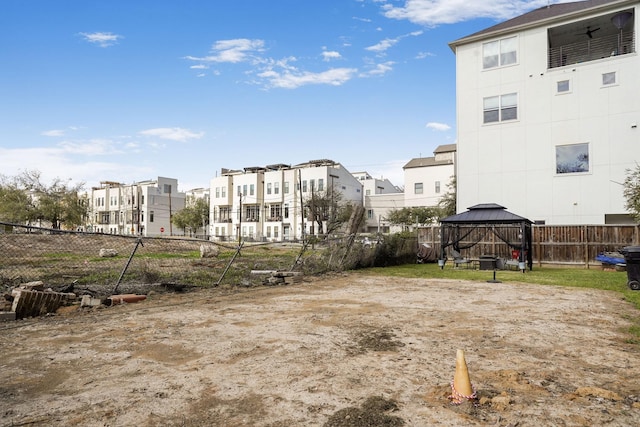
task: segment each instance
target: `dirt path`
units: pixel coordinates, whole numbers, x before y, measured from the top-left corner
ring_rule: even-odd
[[[356,274],[307,282],[293,286],[254,289],[224,296],[218,289],[180,295],[158,294],[141,303],[57,315],[53,317],[0,324],[0,425],[85,426],[358,426],[362,425],[449,426],[592,426],[596,425],[627,426],[640,424],[640,346],[626,343],[629,318],[640,315],[614,293],[522,284],[369,277]],[[471,379],[478,391],[479,404],[455,406],[448,402],[457,348],[465,351]],[[377,424],[364,424],[368,416]]]

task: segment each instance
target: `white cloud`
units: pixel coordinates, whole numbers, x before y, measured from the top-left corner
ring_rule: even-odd
[[[254,59],[256,55],[264,52],[264,40],[241,38],[239,39],[221,40],[214,43],[211,49],[212,54],[203,57],[191,56],[186,56],[185,59],[202,62],[233,63],[243,62]]]
[[[56,129],[52,130],[49,130],[41,132],[41,135],[45,136],[54,137],[61,137],[65,135],[65,131],[60,129]]]
[[[268,81],[269,87],[279,88],[292,89],[307,85],[318,84],[323,84],[335,86],[339,86],[350,80],[357,71],[356,69],[348,68],[336,68],[325,71],[316,73],[308,72],[299,72],[285,71],[280,73],[270,69],[259,74],[260,77]]]
[[[340,59],[342,57],[340,53],[336,51],[323,51],[322,53],[323,59],[324,61],[328,61],[336,59]]]
[[[393,70],[392,65],[396,63],[392,61],[386,61],[388,62],[378,64],[377,63],[373,69],[363,73],[361,73],[360,77],[378,76],[386,74],[388,72]]]
[[[173,128],[157,128],[145,130],[139,132],[140,135],[157,137],[161,139],[170,140],[181,142],[185,142],[191,139],[197,139],[201,138],[204,134],[203,132],[197,133],[191,131],[187,129],[179,128],[175,127]]]
[[[508,19],[548,4],[548,0],[505,0],[483,1],[453,0],[405,0],[403,6],[395,6],[386,2],[382,7],[385,16],[392,19],[407,20],[414,23],[431,27],[442,24],[450,24],[478,18],[491,18],[499,21]],[[555,1],[552,3],[561,3],[573,0],[564,0],[562,1]]]
[[[399,38],[391,39],[387,38],[374,45],[365,48],[365,50],[376,52],[383,52],[398,43],[400,39]]]
[[[124,37],[119,35],[108,32],[97,32],[93,33],[79,33],[85,40],[90,43],[96,44],[101,47],[108,47],[113,45],[117,43],[119,39],[124,38]]]
[[[189,67],[192,69],[206,69],[210,68],[206,65],[202,64],[197,64],[199,65],[193,65]]]
[[[379,53],[384,52],[398,43],[404,38],[411,36],[415,37],[423,34],[423,31],[415,31],[408,34],[402,35],[396,38],[389,38],[385,39],[374,45],[365,48],[365,50],[371,51]]]
[[[66,153],[89,156],[94,156],[121,153],[121,151],[116,148],[118,144],[113,141],[105,139],[90,139],[92,140],[78,142],[68,141],[64,141],[57,145]]]
[[[416,55],[416,59],[423,59],[428,57],[432,57],[437,56],[433,53],[429,52],[420,52]]]
[[[443,123],[434,122],[430,122],[426,124],[426,128],[427,128],[438,131],[447,131],[451,129],[452,128],[448,125]]]

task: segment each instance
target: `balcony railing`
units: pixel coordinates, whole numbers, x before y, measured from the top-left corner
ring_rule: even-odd
[[[587,38],[583,41],[561,45],[556,47],[549,48],[548,53],[548,68],[554,68],[581,63],[592,61],[600,59],[633,53],[635,52],[635,46],[634,31],[630,30],[625,32],[601,37]]]

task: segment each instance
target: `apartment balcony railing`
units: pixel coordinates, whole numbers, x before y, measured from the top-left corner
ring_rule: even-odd
[[[554,68],[581,63],[592,61],[600,59],[633,53],[635,52],[635,46],[634,31],[632,30],[617,34],[591,38],[587,38],[583,41],[571,43],[549,48],[548,53],[548,68]]]

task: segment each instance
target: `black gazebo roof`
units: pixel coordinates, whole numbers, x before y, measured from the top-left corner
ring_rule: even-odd
[[[485,203],[469,207],[467,211],[459,214],[446,217],[440,220],[441,223],[456,224],[518,224],[522,223],[533,224],[530,220],[507,211],[505,207],[494,203]]]

